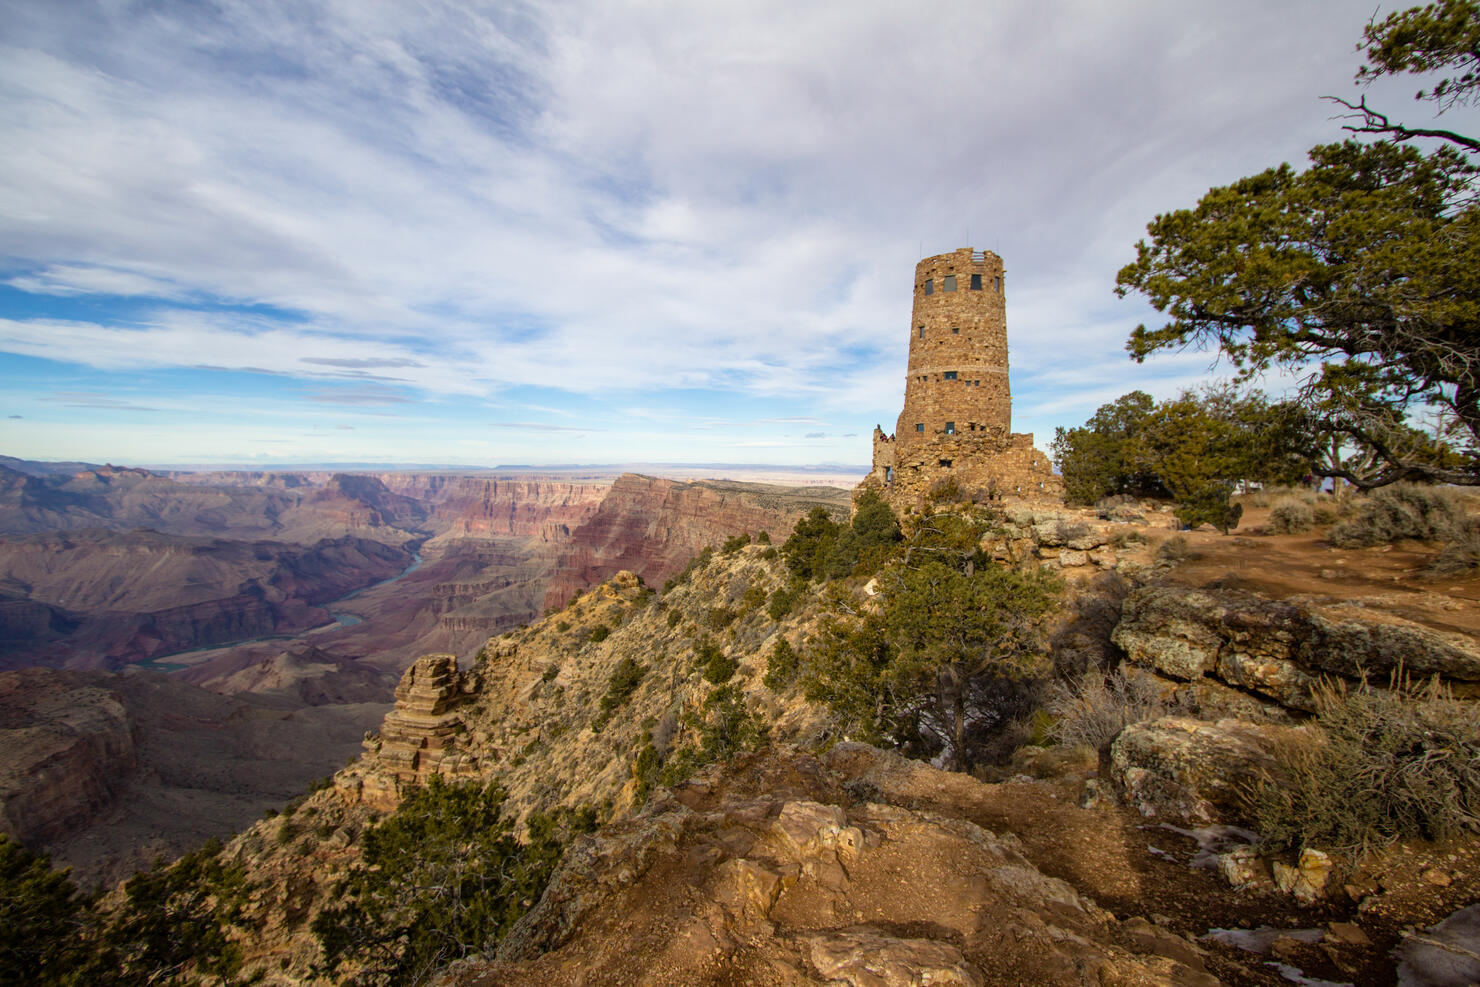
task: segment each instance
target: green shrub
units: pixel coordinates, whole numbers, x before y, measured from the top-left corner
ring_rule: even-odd
[[[866,489],[856,498],[854,515],[848,524],[840,524],[832,520],[825,508],[819,505],[797,522],[792,535],[782,547],[781,552],[795,576],[805,580],[820,581],[845,577],[857,569],[875,569],[886,560],[902,537],[896,517],[881,496],[873,489]]]
[[[555,628],[557,631],[563,633],[570,630],[571,624],[565,620],[561,620],[556,623]]]
[[[394,814],[364,834],[361,858],[338,888],[333,903],[318,914],[311,926],[324,954],[320,973],[341,984],[419,983],[453,960],[490,949],[540,896],[571,835],[594,828],[595,816],[589,810],[530,815],[526,842],[517,841],[504,811],[504,792],[495,784],[449,785],[434,774],[427,786],[412,789]]]
[[[53,870],[47,856],[33,854],[6,834],[0,833],[0,982],[16,984],[59,984],[68,982],[65,972],[74,969],[80,960],[78,934],[85,900],[68,878],[67,872]]]
[[[704,667],[703,678],[712,684],[720,685],[730,680],[738,668],[738,663],[735,659],[716,649],[706,662]]]
[[[657,774],[658,783],[670,787],[681,783],[701,767],[762,746],[768,741],[768,727],[759,714],[748,711],[744,699],[744,693],[735,685],[727,684],[713,690],[706,698],[698,711],[685,716],[684,723],[694,734],[694,741],[673,749]]]
[[[1174,513],[1181,523],[1189,528],[1195,528],[1204,523],[1211,524],[1225,534],[1237,525],[1243,510],[1242,505],[1231,501],[1231,484],[1217,483],[1197,488],[1182,496]]]
[[[599,704],[599,713],[593,724],[593,729],[599,732],[610,719],[611,715],[627,701],[640,685],[648,669],[629,657],[621,660],[613,669],[609,678],[608,687]]]
[[[658,779],[661,759],[656,747],[652,742],[649,736],[635,758],[633,764],[633,775],[635,782],[634,799],[640,805],[646,801]]]
[[[959,555],[929,553],[922,562],[892,563],[880,578],[884,588],[882,605],[858,615],[845,610],[823,624],[817,646],[809,650],[803,684],[807,698],[827,703],[848,735],[869,743],[894,743],[922,753],[945,750],[947,763],[957,770],[969,770],[983,750],[983,733],[1000,724],[1007,700],[1025,682],[1043,674],[1049,666],[1042,625],[1055,606],[1059,584],[1041,570],[1018,572],[983,558],[973,538]],[[949,543],[970,530],[943,524],[933,537]],[[918,532],[912,547],[929,547]]]
[[[1268,846],[1278,849],[1316,847],[1356,858],[1369,849],[1403,838],[1441,839],[1462,831],[1480,831],[1480,727],[1469,704],[1454,699],[1435,683],[1415,692],[1395,678],[1390,691],[1325,682],[1314,691],[1317,728],[1275,748],[1273,766],[1244,793],[1254,823]]]
[[[1272,534],[1294,534],[1309,531],[1315,524],[1315,514],[1313,505],[1307,501],[1288,498],[1276,502],[1270,511],[1265,529]]]
[[[767,614],[774,621],[778,622],[792,612],[806,591],[807,583],[801,579],[795,579],[787,585],[776,590],[772,595],[767,607]]]
[[[736,611],[726,607],[715,607],[709,611],[706,620],[707,627],[717,631],[726,628],[736,620],[739,615]]]
[[[1334,526],[1329,533],[1330,543],[1343,548],[1368,547],[1395,542],[1402,539],[1445,540],[1460,535],[1465,524],[1464,510],[1459,498],[1451,490],[1413,484],[1395,484],[1369,493],[1354,510],[1351,516]]]
[[[593,643],[598,643],[605,640],[612,633],[612,628],[605,624],[598,624],[589,631],[589,640]]]
[[[799,656],[790,643],[783,637],[779,637],[767,662],[767,670],[762,683],[774,692],[781,692],[795,681],[799,668]]]
[[[767,593],[764,587],[758,584],[753,584],[747,588],[741,599],[740,604],[742,614],[747,614],[756,610],[767,601]]]
[[[666,621],[669,628],[675,628],[682,619],[682,613],[676,609],[669,611]]]
[[[255,889],[246,879],[244,867],[222,860],[220,841],[213,840],[169,865],[158,859],[149,871],[139,872],[125,883],[123,906],[105,915],[89,945],[88,955],[76,974],[76,983],[143,984],[194,982],[233,982],[241,964],[241,951],[235,940],[251,931],[242,911]],[[181,976],[188,968],[192,976]],[[234,926],[236,935],[227,935]]]
[[[727,538],[722,544],[720,550],[720,554],[725,555],[730,555],[737,552],[751,543],[751,538],[748,532]]]
[[[771,545],[771,538],[769,534],[765,529],[759,532],[756,538],[756,543],[760,545]]]

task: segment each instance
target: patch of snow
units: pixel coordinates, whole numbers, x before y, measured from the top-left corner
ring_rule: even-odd
[[[1305,987],[1355,987],[1350,982],[1333,982],[1305,976],[1300,969],[1287,964],[1274,961],[1266,961],[1265,965],[1273,967],[1278,971],[1283,978]]]
[[[1438,924],[1418,934],[1408,934],[1406,941],[1393,953],[1400,961],[1397,969],[1398,987],[1466,987],[1480,981],[1480,904],[1472,904],[1455,912]]]
[[[1281,929],[1268,926],[1262,926],[1255,929],[1227,929],[1217,928],[1211,929],[1201,938],[1209,939],[1250,952],[1260,954],[1268,953],[1272,944],[1277,938],[1285,937],[1308,943],[1316,943],[1322,940],[1325,931],[1321,929]]]
[[[1216,869],[1218,856],[1239,846],[1257,844],[1260,839],[1257,833],[1240,827],[1228,825],[1216,825],[1195,829],[1186,829],[1163,822],[1158,825],[1162,828],[1193,840],[1198,844],[1199,850],[1191,859],[1190,867]]]

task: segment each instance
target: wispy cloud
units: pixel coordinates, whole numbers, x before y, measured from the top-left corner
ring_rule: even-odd
[[[51,402],[74,408],[153,412],[158,411],[158,408],[141,405],[131,401],[100,393],[71,391],[73,392],[56,392],[38,399],[42,401]]]
[[[305,392],[307,399],[313,402],[346,405],[381,405],[409,403],[412,399],[403,393],[387,387],[371,385]]]
[[[329,366],[350,369],[391,368],[424,368],[424,363],[406,358],[340,358],[318,357],[301,357],[300,362],[312,365]]]
[[[577,433],[606,431],[606,429],[599,428],[568,426],[557,425],[539,422],[521,421],[488,422],[491,427],[548,432],[577,432]]]

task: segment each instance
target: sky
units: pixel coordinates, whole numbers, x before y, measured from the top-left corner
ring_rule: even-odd
[[[902,404],[915,262],[969,245],[1004,257],[1014,425],[1047,449],[1055,427],[1081,425],[1100,405],[1136,388],[1164,398],[1219,373],[1208,353],[1163,354],[1137,366],[1123,352],[1129,330],[1157,317],[1139,298],[1116,299],[1114,278],[1155,214],[1193,205],[1202,193],[1343,136],[1324,95],[1355,96],[1356,45],[1373,0],[840,2],[503,2],[0,0],[0,453],[33,459],[149,464],[409,463],[463,465],[653,462],[867,465],[873,426],[891,431]],[[1410,124],[1432,116],[1406,80],[1372,89],[1368,98]]]

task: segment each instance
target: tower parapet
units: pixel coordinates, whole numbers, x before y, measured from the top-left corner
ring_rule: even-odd
[[[1005,309],[1006,276],[1001,257],[992,252],[967,247],[923,259],[916,265],[904,405],[892,437],[875,428],[872,482],[879,484],[896,509],[920,503],[933,485],[952,477],[961,488],[991,496],[1057,497],[1062,487],[1044,456],[1033,447],[1032,435],[1012,433]]]

